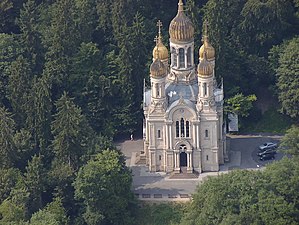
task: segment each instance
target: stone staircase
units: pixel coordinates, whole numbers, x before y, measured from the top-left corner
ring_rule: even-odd
[[[187,167],[181,167],[181,172],[179,173],[172,173],[169,178],[170,179],[194,179],[198,178],[199,174],[197,172],[193,171],[193,173],[187,173]]]
[[[136,154],[136,158],[135,163],[137,165],[146,165],[146,156],[147,155],[143,154],[137,152]]]

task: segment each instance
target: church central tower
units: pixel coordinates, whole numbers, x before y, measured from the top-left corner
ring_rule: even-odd
[[[206,171],[219,171],[219,164],[223,164],[226,156],[225,133],[223,123],[223,88],[217,86],[214,73],[215,63],[215,51],[208,41],[207,28],[207,24],[204,30],[203,43],[199,52],[199,64],[195,67],[194,60],[194,26],[185,13],[182,0],[179,0],[177,14],[170,23],[169,30],[170,37],[169,42],[170,49],[168,50],[162,42],[161,28],[162,24],[158,21],[159,30],[155,48],[153,50],[153,62],[150,68],[150,73],[151,89],[144,92],[144,150],[150,172],[163,171],[169,173],[192,173],[195,171],[199,173]],[[169,61],[168,52],[170,52],[170,63]]]
[[[169,80],[177,82],[192,82],[196,77],[194,71],[194,29],[193,25],[191,21],[185,14],[182,1],[180,0],[178,4],[178,11],[176,16],[171,22],[169,27],[170,43],[171,62],[170,65],[170,73],[168,77]]]

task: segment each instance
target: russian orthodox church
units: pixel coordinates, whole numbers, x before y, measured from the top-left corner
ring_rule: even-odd
[[[207,32],[207,26],[205,26],[205,31],[203,37],[203,44],[200,48],[199,53],[199,63],[196,69],[194,61],[194,27],[191,21],[185,14],[182,0],[179,0],[177,14],[170,24],[169,29],[170,66],[169,63],[169,51],[162,42],[161,29],[161,21],[158,22],[159,32],[156,38],[156,45],[153,51],[153,62],[150,67],[150,80],[151,88],[144,91],[144,152],[149,171],[154,172],[158,171],[179,173],[184,172],[191,173],[196,172],[201,173],[205,171],[219,171],[219,165],[224,163],[227,158],[225,128],[223,118],[223,85],[218,86],[215,77],[215,51],[209,42]]]

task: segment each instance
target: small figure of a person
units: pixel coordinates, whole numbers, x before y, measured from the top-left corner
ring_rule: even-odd
[[[133,134],[131,134],[130,139],[132,142],[133,140]]]

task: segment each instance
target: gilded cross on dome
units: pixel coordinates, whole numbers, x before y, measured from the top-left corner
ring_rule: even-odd
[[[161,35],[161,28],[163,25],[161,21],[159,19],[157,23],[157,25],[159,34],[159,38]]]

